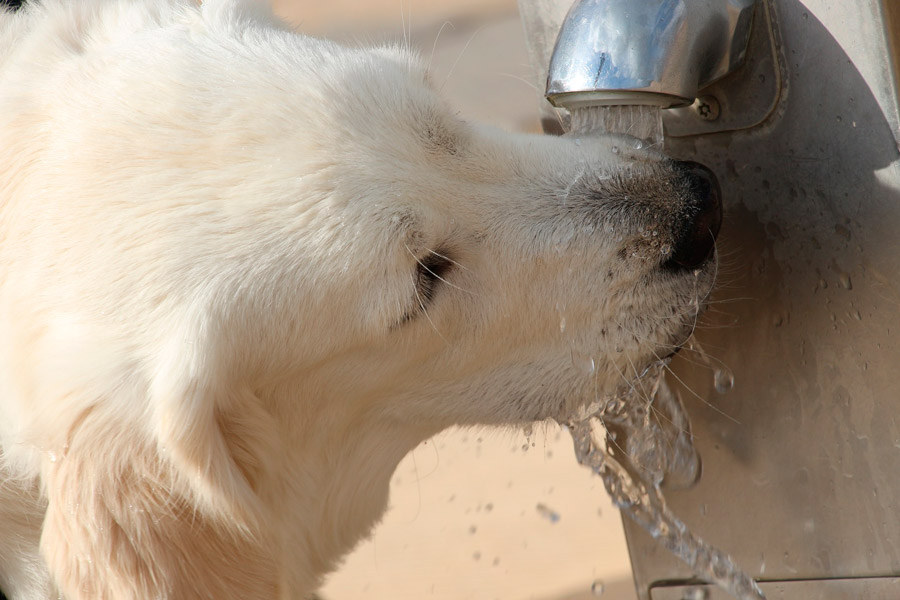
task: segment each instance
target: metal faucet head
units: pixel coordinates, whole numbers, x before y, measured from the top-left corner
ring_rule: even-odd
[[[742,61],[749,37],[755,0],[576,0],[567,15],[560,30],[550,63],[546,95],[551,104],[568,109],[607,105],[650,105],[667,108],[691,104],[702,88],[729,73]]]

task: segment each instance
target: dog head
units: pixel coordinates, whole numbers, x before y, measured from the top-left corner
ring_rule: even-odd
[[[354,374],[343,384],[344,397],[364,397],[400,418],[437,423],[508,423],[563,416],[633,380],[651,363],[673,353],[689,335],[714,279],[714,242],[722,216],[716,177],[699,164],[676,162],[631,137],[591,135],[561,137],[513,135],[463,122],[442,102],[421,65],[400,49],[363,51],[328,47],[343,56],[314,75],[331,83],[328,95],[316,98],[317,115],[296,131],[297,156],[307,162],[295,201],[309,217],[302,230],[306,239],[296,246],[299,257],[312,257],[300,269],[311,278],[296,297],[298,330],[315,334],[287,345],[302,348],[301,364],[329,365],[320,389],[341,372]]]
[[[210,0],[199,9],[167,3],[166,26],[124,22],[109,27],[93,12],[72,7],[69,19],[85,23],[82,53],[96,58],[66,80],[77,105],[66,106],[66,130],[49,141],[40,163],[22,161],[15,171],[22,179],[67,198],[66,220],[31,224],[51,265],[62,255],[87,274],[72,285],[84,311],[95,311],[105,347],[138,347],[153,389],[196,388],[197,368],[221,386],[240,385],[264,393],[277,382],[291,381],[289,412],[320,404],[360,406],[435,430],[454,423],[515,423],[565,415],[637,377],[648,364],[672,353],[689,334],[714,277],[713,245],[722,214],[714,175],[700,165],[676,162],[631,138],[611,136],[553,137],[505,133],[463,122],[444,104],[419,60],[400,48],[356,49],[297,35],[260,12],[258,2]],[[112,30],[117,41],[128,37],[131,26],[140,27],[140,52],[124,53],[99,41]],[[106,232],[97,245],[78,244],[70,223]],[[47,166],[47,173],[28,179],[36,165]],[[111,364],[122,351],[101,361]],[[51,52],[73,52],[69,45]]]

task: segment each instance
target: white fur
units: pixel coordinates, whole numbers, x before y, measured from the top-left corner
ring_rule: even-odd
[[[420,441],[452,424],[504,424],[559,417],[621,384],[655,356],[668,353],[690,326],[698,279],[658,268],[679,206],[665,158],[619,139],[567,139],[509,134],[460,122],[435,94],[418,59],[399,48],[353,49],[295,34],[251,0],[46,0],[15,14],[0,14],[0,429],[5,480],[0,489],[0,586],[11,599],[304,598],[381,516],[386,504],[389,478],[399,460]],[[435,250],[454,261],[425,311],[416,269]],[[587,374],[573,355],[593,356],[596,372]]]

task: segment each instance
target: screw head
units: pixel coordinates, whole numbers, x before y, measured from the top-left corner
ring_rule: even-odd
[[[721,107],[719,101],[714,96],[708,95],[698,97],[692,107],[697,115],[702,119],[708,121],[714,121],[718,119],[721,113]]]

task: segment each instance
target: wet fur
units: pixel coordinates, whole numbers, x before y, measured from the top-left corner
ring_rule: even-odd
[[[462,122],[438,99],[419,60],[401,48],[348,48],[292,33],[254,0],[78,0],[47,0],[14,14],[0,14],[0,439],[4,475],[0,489],[0,586],[11,599],[304,598],[376,522],[386,507],[389,479],[399,460],[422,440],[453,424],[510,424],[560,417],[618,386],[683,340],[695,318],[698,289],[712,283],[708,268],[698,277],[661,268],[672,233],[692,200],[665,157],[620,138],[568,139],[510,134]],[[572,363],[574,352],[595,358],[592,375]]]

